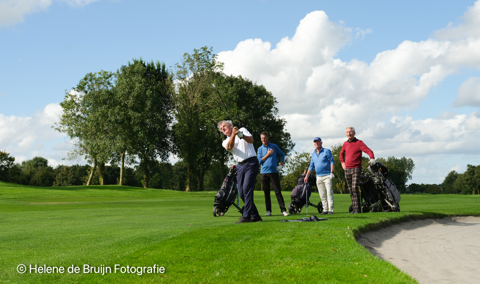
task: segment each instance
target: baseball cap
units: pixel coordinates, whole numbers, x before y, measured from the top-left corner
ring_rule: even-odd
[[[322,141],[320,137],[315,137],[313,141],[313,142],[318,141],[322,142],[320,141]]]

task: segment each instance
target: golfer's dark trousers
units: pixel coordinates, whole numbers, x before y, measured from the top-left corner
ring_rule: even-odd
[[[353,211],[357,210],[357,211],[361,212],[360,207],[360,195],[359,191],[360,179],[362,171],[362,168],[347,168],[345,171],[345,176],[347,185],[349,189],[352,203]]]
[[[277,200],[280,207],[281,212],[286,211],[284,199],[281,193],[280,181],[278,173],[267,173],[265,174],[261,174],[261,180],[263,189],[265,196],[266,211],[272,211],[271,205],[270,186],[270,181],[272,182],[273,188],[276,195]]]
[[[259,163],[257,157],[253,157],[246,160],[242,163],[237,165],[237,182],[241,199],[244,201],[243,218],[259,217],[259,213],[255,205],[254,200],[254,189],[256,181],[257,176],[259,171]]]

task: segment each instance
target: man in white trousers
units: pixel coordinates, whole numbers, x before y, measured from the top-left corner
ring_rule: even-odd
[[[334,167],[334,161],[333,156],[330,150],[322,147],[322,141],[320,137],[315,137],[313,141],[314,143],[315,149],[311,156],[311,162],[307,173],[304,180],[305,184],[308,180],[308,178],[314,168],[316,172],[316,183],[322,203],[323,210],[321,215],[328,214],[333,214],[334,208],[334,201],[332,183]]]

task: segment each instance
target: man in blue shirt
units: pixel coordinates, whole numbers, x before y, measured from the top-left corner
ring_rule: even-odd
[[[330,150],[322,147],[322,140],[318,137],[314,137],[314,143],[315,149],[311,156],[311,162],[307,173],[304,180],[306,184],[308,178],[314,168],[316,172],[316,182],[320,197],[322,201],[323,210],[321,214],[333,214],[334,208],[334,201],[332,183],[334,167],[334,161],[333,156]]]
[[[279,147],[275,144],[269,142],[269,137],[267,132],[261,132],[261,141],[263,145],[258,148],[257,153],[258,158],[261,168],[261,181],[265,196],[266,209],[267,211],[266,216],[271,216],[271,212],[270,183],[271,180],[282,214],[285,216],[289,215],[286,210],[284,201],[283,197],[281,193],[280,181],[278,172],[277,167],[277,156],[280,156],[280,165],[283,166],[285,157],[284,154]]]

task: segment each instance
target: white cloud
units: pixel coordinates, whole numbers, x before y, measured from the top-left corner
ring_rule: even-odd
[[[52,3],[52,0],[0,0],[0,26],[4,26],[16,24],[24,21],[24,17],[25,15],[41,11],[45,11]]]
[[[52,0],[0,0],[0,26],[7,26],[12,25],[23,22],[26,15],[47,10],[49,6],[51,6],[53,2]],[[56,0],[56,2],[65,2],[72,6],[84,6],[100,0]]]
[[[350,41],[351,36],[349,30],[329,21],[324,11],[315,11],[307,15],[300,23],[293,38],[284,37],[272,50],[270,42],[264,42],[260,39],[251,39],[240,42],[234,50],[219,53],[219,60],[226,63],[224,71],[229,74],[245,76],[264,85],[278,97],[284,96],[291,99],[289,104],[281,110],[290,113],[306,104],[310,103],[308,98],[304,96],[306,86],[306,82],[312,73],[314,68],[331,62],[334,55]],[[284,84],[287,80],[290,84]]]
[[[461,84],[458,90],[458,95],[453,105],[457,107],[467,106],[480,107],[480,77],[471,77]]]
[[[438,39],[428,39],[418,42],[404,41],[394,49],[380,52],[371,63],[354,60],[347,62],[335,57],[338,51],[346,46],[352,37],[357,36],[359,29],[347,28],[329,21],[327,15],[321,11],[312,12],[302,20],[292,38],[283,38],[272,50],[272,44],[258,39],[248,39],[239,43],[234,50],[218,53],[218,59],[225,63],[225,74],[241,75],[265,86],[277,98],[280,115],[288,121],[287,128],[296,144],[296,151],[311,151],[313,137],[321,135],[325,145],[332,146],[344,142],[344,130],[346,126],[356,126],[358,137],[366,142],[379,157],[409,157],[419,164],[419,173],[431,174],[427,161],[441,161],[443,166],[434,168],[443,170],[437,178],[444,177],[452,165],[444,160],[449,155],[474,157],[476,137],[480,136],[480,113],[456,114],[447,109],[439,110],[435,118],[415,119],[402,113],[419,107],[424,99],[435,94],[432,90],[449,76],[473,67],[478,70],[480,65],[480,31],[473,30],[471,26],[480,24],[480,14],[475,18],[479,6],[478,2],[464,15],[465,23],[458,26],[456,32],[462,32],[464,36],[454,40],[444,40],[439,38],[449,27],[436,33]],[[480,78],[471,78],[460,86],[456,105],[480,106]]]
[[[359,28],[355,28],[355,38],[359,38],[364,39],[365,37],[365,35],[372,33],[372,30],[370,29],[363,30]]]
[[[476,1],[473,6],[468,8],[467,12],[461,17],[462,22],[457,25],[451,23],[445,28],[437,31],[433,34],[436,38],[450,40],[456,40],[468,38],[473,37],[480,38],[480,29],[478,28],[480,24],[480,1]]]
[[[33,117],[4,116],[0,113],[0,149],[9,153],[16,158],[17,163],[30,159],[36,156],[42,156],[53,162],[49,165],[56,166],[60,160],[66,157],[68,152],[72,147],[65,135],[54,130],[51,125],[59,121],[62,110],[59,104],[51,104],[48,105],[43,109],[35,113]]]
[[[62,0],[60,1],[67,2],[69,5],[74,6],[84,6],[94,2],[100,1],[98,0]]]

